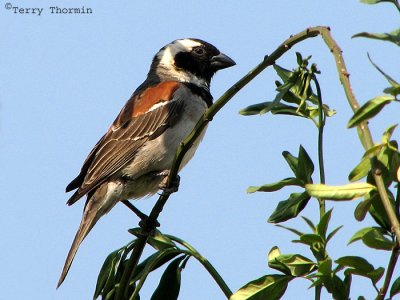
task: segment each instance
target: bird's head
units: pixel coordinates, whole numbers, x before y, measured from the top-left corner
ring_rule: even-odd
[[[236,64],[233,60],[226,55],[222,53],[214,46],[200,39],[188,38],[176,40],[160,49],[160,50],[155,56],[148,76],[157,76],[161,81],[170,80],[176,80],[182,82],[186,82],[194,84],[200,87],[208,88],[212,77],[218,70],[230,67]]]

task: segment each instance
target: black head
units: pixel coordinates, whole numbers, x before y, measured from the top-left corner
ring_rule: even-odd
[[[222,53],[214,46],[206,42],[199,39],[189,38],[176,40],[167,45],[160,50],[154,58],[151,70],[161,79],[168,80],[170,79],[193,83],[199,86],[208,86],[213,75],[219,70],[233,66],[236,63],[226,55]]]

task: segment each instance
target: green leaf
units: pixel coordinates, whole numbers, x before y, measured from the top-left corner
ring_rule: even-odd
[[[350,173],[348,177],[351,182],[357,181],[367,176],[371,168],[371,164],[370,157],[364,157],[360,162]]]
[[[177,258],[171,262],[165,270],[161,278],[158,286],[152,295],[151,300],[177,300],[179,295],[180,288],[181,282],[181,274],[180,263],[188,256],[184,255]]]
[[[385,269],[382,267],[380,267],[375,270],[369,273],[368,272],[368,276],[375,284],[381,279],[385,272]]]
[[[370,148],[364,153],[363,158],[367,158],[365,157],[371,158],[378,155],[382,150],[385,146],[386,145],[379,143],[381,144],[376,144]]]
[[[391,298],[400,293],[400,277],[399,277],[393,282],[390,292],[390,296]]]
[[[400,85],[398,85],[394,87],[388,87],[383,90],[384,93],[392,95],[396,97],[396,96],[400,94]]]
[[[390,141],[394,131],[398,125],[399,124],[395,124],[390,126],[389,126],[385,131],[382,137],[382,143],[385,144],[389,144]]]
[[[326,276],[330,276],[332,273],[332,260],[329,258],[326,259],[318,262],[318,273],[319,273]]]
[[[289,152],[287,151],[283,151],[282,154],[285,159],[287,162],[289,166],[295,175],[296,175],[298,167],[298,159]]]
[[[378,155],[378,159],[376,167],[380,169],[381,171],[381,175],[386,187],[391,186],[392,180],[390,169],[392,168],[391,164],[393,155],[396,152],[392,150],[392,149],[388,147],[384,147],[380,153]]]
[[[360,276],[368,278],[375,284],[379,281],[384,273],[385,269],[381,267],[377,269],[367,272],[360,270],[356,268],[347,268],[344,273],[346,275],[351,275],[351,274]]]
[[[281,87],[281,88],[273,101],[266,107],[260,111],[260,114],[264,114],[270,111],[277,105],[278,105],[281,100],[284,96],[290,89],[293,85],[294,84],[286,84],[282,86]]]
[[[286,254],[284,255],[280,255],[269,259],[269,267],[273,268],[286,274],[287,275],[291,275],[297,277],[305,276],[311,272],[316,268],[316,264],[309,259],[299,254]],[[274,253],[275,256],[278,253]]]
[[[348,291],[349,279],[344,283],[337,275],[333,273],[331,267],[332,263],[330,259],[325,260],[320,262],[318,271],[317,275],[319,279],[313,283],[312,287],[318,285],[322,285],[326,288],[328,292],[332,294],[332,298],[335,299],[346,300],[349,298],[347,297]]]
[[[375,4],[385,2],[391,2],[388,0],[360,0],[361,3],[370,4]]]
[[[293,104],[297,104],[298,106],[301,102],[301,99],[294,94],[290,91],[287,92],[282,99],[287,102]],[[276,87],[279,88],[282,86],[282,85],[283,84],[276,80],[275,83]]]
[[[319,223],[317,226],[317,231],[318,235],[324,239],[326,239],[326,235],[329,223],[331,217],[332,209],[330,209],[324,214]]]
[[[292,232],[293,233],[299,236],[303,235],[304,233],[301,232],[293,228],[287,227],[280,224],[277,224],[275,225],[281,228],[285,229]]]
[[[143,277],[143,275],[147,276],[148,275],[144,273],[146,272],[150,272],[155,270],[160,267],[174,258],[178,255],[182,253],[182,250],[173,248],[169,248],[164,250],[158,251],[155,253],[151,255],[143,261],[137,266],[135,274],[133,274],[133,278],[132,278],[131,282],[135,282]]]
[[[368,183],[352,183],[347,185],[337,186],[331,186],[323,184],[305,184],[306,191],[310,196],[323,199],[340,201],[358,199],[356,198],[362,197],[373,190],[375,190],[374,186]]]
[[[304,244],[311,246],[316,243],[318,243],[323,244],[324,242],[322,239],[322,237],[316,234],[305,234],[301,236],[299,241],[303,243]]]
[[[270,217],[269,216],[268,222],[273,223],[280,223],[295,217],[302,211],[308,202],[310,198],[307,193],[292,193],[288,199],[283,201],[279,202],[277,207]]]
[[[366,199],[360,202],[357,206],[354,212],[355,219],[359,221],[363,221],[371,206],[373,199],[372,197],[366,197]]]
[[[289,115],[302,117],[309,118],[309,113],[306,111],[298,111],[298,108],[281,103],[275,103],[274,105],[272,101],[268,101],[248,106],[240,110],[239,113],[244,116],[258,115],[265,111],[269,109],[272,114],[283,115]],[[282,97],[287,99],[289,92]]]
[[[279,247],[275,246],[273,247],[272,247],[268,254],[268,261],[271,261],[275,259],[275,258],[280,256],[281,254]]]
[[[271,109],[271,113],[275,115],[287,115],[301,117],[306,118],[310,118],[310,113],[307,111],[299,110],[298,108],[284,104],[280,103],[279,104],[273,107],[273,109]]]
[[[384,231],[379,227],[365,227],[356,232],[350,239],[348,243],[348,245],[349,245],[354,242],[362,239],[368,232],[376,230],[382,233],[384,233]]]
[[[147,242],[157,250],[164,250],[170,248],[176,248],[176,244],[170,239],[164,235],[158,230],[155,230],[153,235],[150,236]]]
[[[316,232],[316,227],[311,220],[304,216],[301,217],[311,229],[314,232]]]
[[[365,259],[361,257],[357,256],[345,256],[340,258],[335,261],[338,264],[342,267],[350,267],[357,270],[362,273],[366,274],[375,270],[373,266]]]
[[[323,105],[324,114],[325,112],[326,116],[331,117],[335,115],[336,114],[336,110],[334,109],[330,109],[328,105],[324,104]]]
[[[121,257],[125,249],[125,246],[109,254],[106,259],[99,273],[93,298],[95,299],[99,297],[101,294],[105,295],[115,286],[117,270],[120,262]]]
[[[370,231],[369,231],[364,235],[362,239],[363,243],[369,247],[380,250],[387,250],[389,251],[393,249],[394,245],[394,243],[385,237],[380,231],[376,230],[372,230]]]
[[[104,263],[99,273],[95,291],[94,298],[96,298],[102,295],[104,300],[112,296],[116,289],[116,285],[121,278],[123,270],[123,263],[127,255],[135,248],[136,239],[123,247],[109,254]]]
[[[391,230],[391,224],[388,216],[380,198],[379,192],[375,191],[369,196],[372,198],[370,209],[369,212],[372,217],[373,217],[374,221],[388,232],[392,231]],[[389,190],[387,190],[388,196],[391,201],[392,205],[394,205],[394,200],[393,196]]]
[[[393,101],[396,99],[392,96],[382,95],[384,96],[379,96],[368,101],[356,111],[354,115],[353,115],[348,123],[348,128],[351,128],[357,126],[361,123],[366,121],[372,118],[376,115],[382,110],[384,106]]]
[[[302,56],[300,52],[297,52],[295,53],[296,55],[297,64],[300,66],[302,66],[303,62],[303,60]]]
[[[391,77],[387,74],[377,65],[373,62],[368,52],[368,57],[371,63],[386,79],[392,87],[398,87],[399,85],[399,83],[397,82]],[[400,29],[398,29],[399,40],[400,42]]]
[[[128,229],[128,232],[137,237],[139,237],[143,234],[142,229],[143,228],[138,227],[134,228]]]
[[[303,186],[303,184],[299,179],[291,177],[292,178],[286,178],[278,182],[267,184],[260,186],[250,186],[247,190],[248,193],[261,192],[271,192],[279,190],[286,186]]]
[[[247,107],[240,110],[239,113],[240,114],[244,116],[247,116],[260,114],[261,111],[267,107],[269,107],[270,106],[272,102],[268,101],[270,102],[264,102],[248,106]]]
[[[289,78],[293,76],[293,72],[284,68],[279,66],[279,65],[274,64],[273,67],[277,73],[280,78],[285,82],[286,82],[290,79]]]
[[[303,181],[305,183],[312,183],[312,179],[311,178],[312,174],[314,171],[314,165],[311,159],[305,149],[300,145],[299,150],[298,163],[298,167],[296,173],[296,177]]]
[[[328,234],[326,241],[329,242],[333,237],[343,226],[344,225],[342,225],[338,227]]]
[[[230,298],[230,300],[266,300],[264,299],[273,300],[278,300],[282,297],[286,290],[287,286],[289,282],[292,278],[291,276],[274,274],[272,275],[266,275],[248,283],[233,294]]]
[[[346,276],[345,274],[345,278],[343,282],[345,287],[346,292],[346,296],[345,300],[350,299],[350,295],[352,279],[352,275],[351,274],[347,274]]]
[[[357,126],[356,128],[359,139],[364,149],[367,149],[371,146],[369,145],[368,145],[364,139],[364,135],[363,130],[359,127],[361,126]]]
[[[391,42],[399,46],[400,46],[400,29],[397,29],[389,33],[373,33],[363,32],[353,35],[352,38],[359,37],[369,38],[372,39],[376,39],[378,40]],[[370,0],[373,1],[375,0]]]
[[[327,289],[332,295],[334,300],[335,299],[339,299],[346,300],[348,299],[347,295],[347,291],[344,282],[336,275],[334,275],[330,278],[325,277],[327,280],[324,282],[327,287]]]
[[[160,266],[160,262],[164,262],[165,258],[168,257],[168,259],[170,254],[177,254],[181,253],[181,250],[178,250],[174,248],[170,248],[165,250],[159,251],[153,256],[151,260],[148,261],[146,265],[145,264],[142,272],[141,272],[139,277],[139,281],[134,291],[133,296],[137,296],[147,278],[148,274]],[[131,282],[134,281],[133,279]]]

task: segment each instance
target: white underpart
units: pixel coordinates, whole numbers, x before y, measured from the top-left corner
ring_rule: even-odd
[[[206,81],[185,70],[181,70],[175,66],[174,58],[177,53],[182,52],[190,52],[194,47],[201,46],[201,43],[190,39],[180,39],[166,46],[164,50],[160,51],[157,55],[160,60],[159,69],[160,75],[165,72],[167,74],[175,78],[181,82],[188,82],[204,88],[209,89],[209,87]]]

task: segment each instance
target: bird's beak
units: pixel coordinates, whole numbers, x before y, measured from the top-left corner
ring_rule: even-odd
[[[221,54],[212,57],[210,61],[211,62],[211,66],[216,70],[220,70],[223,69],[236,65],[235,61],[226,55],[222,53],[219,53]]]

